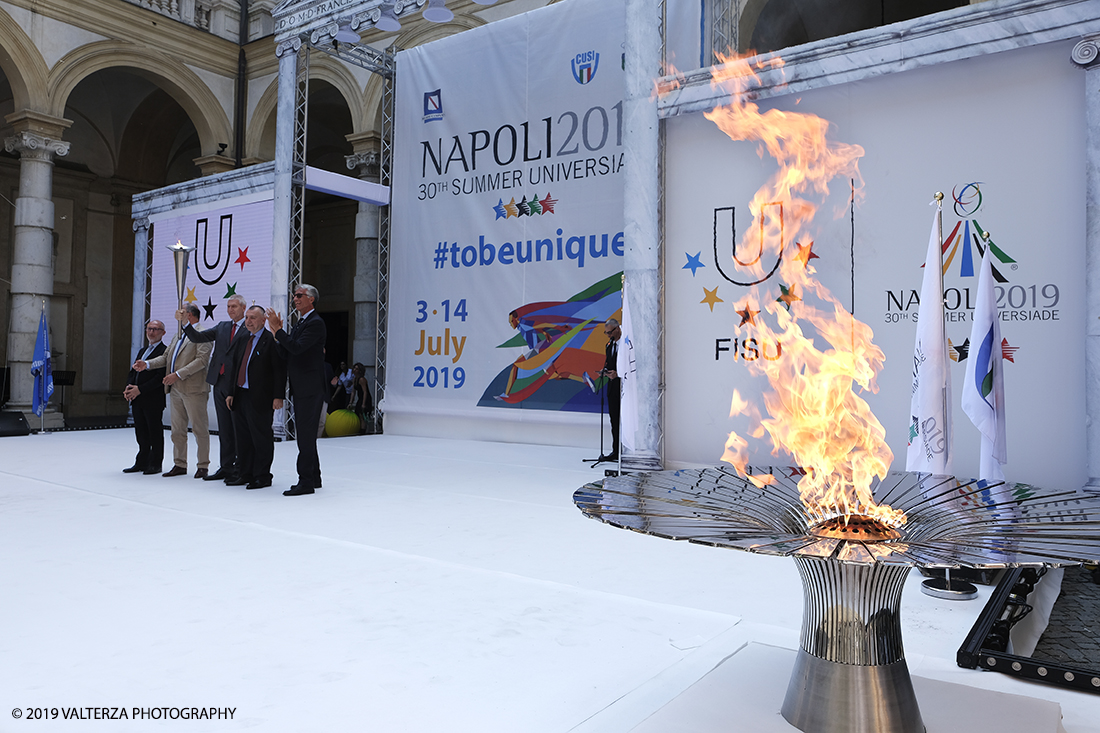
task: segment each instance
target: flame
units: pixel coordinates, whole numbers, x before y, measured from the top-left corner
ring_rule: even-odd
[[[763,85],[760,74],[781,75],[781,58],[723,57],[713,73],[713,83],[731,93],[732,103],[704,115],[735,141],[757,141],[760,153],[774,158],[779,168],[748,204],[754,223],[738,242],[737,271],[763,281],[733,306],[736,311],[766,312],[769,316],[743,317],[737,331],[763,342],[781,343],[778,357],[745,362],[752,373],[766,375],[771,389],[763,398],[767,418],[735,391],[731,404],[731,416],[747,415],[753,437],[770,436],[774,455],[786,452],[806,471],[797,485],[812,525],[834,517],[869,516],[893,527],[905,523],[905,513],[874,502],[870,486],[875,477],[885,478],[893,459],[882,426],[855,388],[877,392],[875,378],[886,358],[872,342],[872,329],[853,317],[815,276],[813,242],[800,238],[818,208],[807,196],[825,197],[834,178],[853,181],[851,200],[858,197],[862,182],[857,165],[864,152],[860,146],[828,140],[829,122],[815,115],[771,109],[762,113],[752,99],[752,90]],[[760,488],[770,477],[748,475],[748,441],[736,433],[730,433],[722,460],[730,463]],[[769,278],[766,268],[779,260],[777,271]],[[814,342],[828,344],[821,350]]]

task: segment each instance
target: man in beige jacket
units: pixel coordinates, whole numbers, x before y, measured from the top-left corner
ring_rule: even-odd
[[[171,400],[171,434],[173,446],[173,468],[162,475],[168,477],[187,474],[187,436],[189,419],[196,439],[198,454],[197,470],[193,478],[200,479],[207,475],[209,464],[209,421],[207,408],[210,386],[205,379],[213,343],[193,343],[185,335],[175,337],[163,354],[146,362],[140,360],[133,365],[137,371],[164,367],[168,370],[163,382]],[[200,318],[199,309],[193,303],[176,312],[177,319],[196,328]]]

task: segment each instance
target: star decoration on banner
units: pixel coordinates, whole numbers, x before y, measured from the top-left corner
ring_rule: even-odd
[[[558,200],[551,198],[549,191],[547,196],[539,202],[542,209],[543,213],[554,213],[554,207]]]
[[[504,205],[502,199],[499,199],[497,205],[493,206],[493,209],[496,214],[496,219],[507,218],[507,213]]]
[[[236,289],[237,283],[229,284],[227,282],[227,292],[223,298],[223,299],[227,299],[231,296],[236,295]]]
[[[800,243],[795,242],[798,249],[798,251],[795,258],[802,263],[804,267],[808,266],[811,259],[819,259],[819,256],[813,253],[812,248],[814,244],[812,240],[805,246]]]
[[[697,269],[705,266],[701,261],[701,251],[694,256],[685,252],[685,256],[687,257],[687,263],[681,269],[691,269],[693,278],[696,274]]]
[[[514,197],[510,200],[509,204],[505,205],[505,209],[509,217],[516,217],[520,215],[519,212],[518,207],[516,206]]]
[[[780,297],[776,299],[776,302],[782,302],[789,312],[791,303],[801,300],[793,291],[794,290],[780,284],[780,288],[782,293]]]
[[[211,299],[208,295],[208,303],[201,306],[205,312],[205,316],[204,320],[208,319],[213,320],[214,318],[214,312],[218,305],[213,303]]]
[[[537,200],[537,195],[533,194],[531,200],[526,203],[528,209],[531,215],[536,214],[536,213],[540,215],[543,213],[541,205],[538,199]]]
[[[713,290],[709,290],[704,287],[704,299],[699,303],[707,303],[709,306],[712,313],[715,303],[725,302],[717,296],[718,285]]]
[[[1001,345],[1002,347],[1002,355],[1005,360],[1015,363],[1014,356],[1020,347],[1010,346],[1006,339],[1002,339]]]
[[[969,348],[969,338],[966,338],[962,344],[954,345],[948,338],[949,356],[953,361],[960,363],[968,358]]]
[[[526,202],[522,196],[516,206],[518,212],[518,216],[530,216],[531,214]]]
[[[243,272],[244,264],[251,261],[247,255],[249,247],[245,247],[243,250],[238,247],[239,257],[233,262],[240,264],[242,273]]]
[[[184,302],[188,303],[192,303],[198,300],[195,294],[195,288],[190,286],[187,290],[187,294],[185,298],[184,297]]]
[[[747,305],[741,310],[734,311],[741,316],[741,320],[737,327],[743,326],[747,323],[755,326],[755,315],[759,314],[759,311],[751,310]]]

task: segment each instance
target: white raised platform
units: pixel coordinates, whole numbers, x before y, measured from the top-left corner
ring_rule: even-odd
[[[585,519],[571,502],[573,490],[600,474],[580,463],[595,450],[390,436],[320,440],[324,487],[316,496],[287,498],[280,491],[294,481],[295,444],[276,445],[275,488],[253,491],[180,477],[122,475],[137,450],[131,429],[0,438],[0,558],[4,587],[0,623],[0,730],[82,731],[287,731],[581,733],[629,731],[666,708],[748,644],[796,649],[803,594],[793,562],[642,536]],[[956,667],[954,654],[989,594],[967,603],[938,601],[921,594],[916,574],[904,589],[902,617],[909,666],[914,676],[985,690],[1029,696],[1061,705],[1067,733],[1095,733],[1100,727],[1100,697]],[[232,721],[105,722],[12,719],[15,707],[235,707]],[[788,675],[776,665],[774,688],[782,696]],[[726,730],[756,733],[733,720]]]
[[[731,729],[756,733],[797,733],[798,729],[788,723],[780,713],[796,651],[750,642],[645,721],[632,729],[632,733],[678,733],[683,730],[698,733],[728,733]],[[1060,704],[1031,697],[1003,693],[920,677],[912,678],[927,733],[1063,733]]]

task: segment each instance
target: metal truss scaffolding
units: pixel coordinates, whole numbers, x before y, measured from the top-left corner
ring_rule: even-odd
[[[296,84],[294,145],[292,168],[292,198],[289,273],[290,296],[302,278],[305,213],[305,181],[308,116],[308,93],[309,59],[311,50],[319,51],[345,62],[365,69],[383,78],[380,171],[380,184],[387,186],[391,184],[394,102],[394,83],[397,47],[392,47],[382,52],[364,44],[341,42],[335,39],[341,25],[334,22],[300,35],[304,48],[298,67]],[[378,249],[375,404],[381,401],[385,393],[390,237],[390,205],[379,206],[378,231]],[[375,410],[375,431],[381,431],[381,412]],[[287,424],[287,436],[293,438],[292,427]],[[295,323],[298,315],[293,312],[289,314]]]
[[[740,14],[740,0],[711,0],[710,4],[711,12],[711,49],[712,53],[711,64],[719,53],[729,55],[738,52],[738,21]]]

